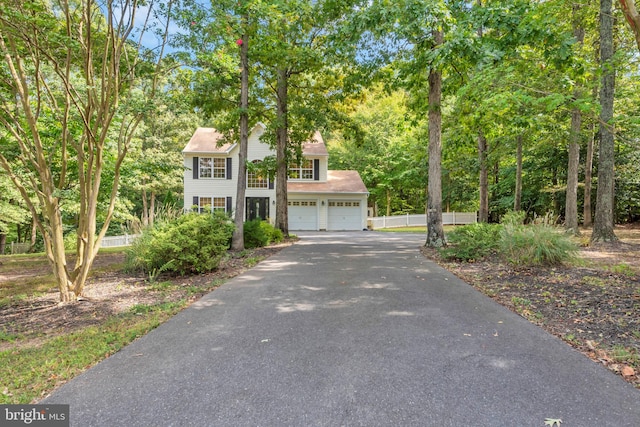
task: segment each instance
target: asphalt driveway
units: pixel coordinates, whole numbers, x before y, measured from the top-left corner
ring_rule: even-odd
[[[356,232],[352,233],[301,233],[301,241],[217,289],[155,330],[57,390],[44,402],[70,404],[71,426],[545,426],[545,419],[562,419],[562,426],[640,426],[640,392],[554,337],[502,307],[420,255],[423,236],[391,233]]]

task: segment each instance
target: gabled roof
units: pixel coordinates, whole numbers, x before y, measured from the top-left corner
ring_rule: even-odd
[[[327,173],[327,182],[307,181],[287,181],[287,193],[333,193],[356,194],[367,194],[368,191],[358,172],[354,170],[329,170]]]
[[[219,154],[228,154],[237,145],[234,143],[226,143],[219,145],[223,139],[223,135],[214,128],[205,128],[201,127],[197,128],[187,145],[184,149],[182,153],[196,153]]]
[[[316,131],[313,136],[311,140],[302,144],[302,152],[304,156],[321,157],[328,156],[328,152],[326,146],[322,137],[319,131]]]
[[[214,128],[199,127],[195,131],[190,140],[182,152],[184,153],[207,154],[216,154],[227,155],[236,147],[236,143],[222,143],[224,136]],[[328,155],[325,143],[319,131],[316,131],[310,141],[302,144],[302,152],[304,156],[319,157],[324,157]],[[251,133],[259,126],[264,130],[266,127],[263,123],[258,123],[252,128]]]

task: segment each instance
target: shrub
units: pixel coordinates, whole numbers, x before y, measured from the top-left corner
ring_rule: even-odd
[[[500,221],[503,226],[510,226],[523,225],[526,215],[524,211],[509,211],[502,216]]]
[[[283,241],[284,240],[284,236],[282,230],[279,229],[266,222],[263,222],[261,226],[262,227],[267,231],[268,231],[270,238],[270,242],[268,243],[279,243]]]
[[[136,270],[141,270],[148,273],[158,273],[164,271],[169,271],[181,274],[207,272],[217,268],[222,257],[226,254],[233,231],[233,224],[226,215],[217,213],[212,215],[207,214],[187,213],[175,219],[160,223],[154,227],[144,230],[141,236],[135,240],[133,245],[126,250],[126,264],[129,269]]]
[[[484,258],[497,250],[501,227],[495,224],[477,223],[458,227],[449,233],[447,237],[449,246],[440,250],[441,255],[446,259],[452,259],[464,261],[477,260]]]
[[[251,249],[249,248],[263,247],[268,245],[271,243],[276,243],[283,240],[283,234],[281,230],[274,227],[267,222],[259,219],[244,222],[243,228],[244,234],[244,242],[245,248]]]
[[[539,224],[527,225],[505,225],[502,230],[500,238],[500,254],[511,264],[524,266],[541,265],[557,265],[572,260],[577,252],[577,247],[570,237],[551,226]]]
[[[574,260],[578,248],[571,237],[551,226],[540,223],[529,225],[523,225],[524,214],[520,212],[509,212],[502,218],[503,224],[499,225],[478,223],[459,227],[448,234],[448,247],[441,249],[440,253],[446,259],[451,259],[463,261],[479,260],[493,253],[497,253],[500,257],[510,264],[522,266],[547,265],[555,265]]]

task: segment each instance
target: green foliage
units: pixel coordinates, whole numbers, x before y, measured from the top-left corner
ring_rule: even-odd
[[[516,212],[514,211],[510,211],[503,215],[501,219],[501,224],[508,226],[515,226],[524,224],[525,214],[523,211]]]
[[[216,269],[220,261],[228,248],[234,226],[226,215],[217,213],[212,215],[206,214],[188,213],[174,220],[162,223],[155,227],[144,230],[142,234],[126,252],[126,263],[128,269],[148,272],[169,271],[181,274],[206,272]]]
[[[284,237],[282,231],[274,227],[269,223],[256,218],[255,220],[245,222],[243,230],[244,232],[244,238],[245,248],[251,249],[249,248],[263,247],[268,245],[271,243],[276,243],[282,241]]]
[[[468,225],[456,228],[448,234],[449,246],[440,251],[441,255],[446,259],[466,261],[479,260],[495,253],[512,265],[526,266],[541,265],[555,265],[570,261],[574,258],[578,248],[571,238],[558,229],[544,224],[523,225],[524,213],[520,212],[509,212],[503,216],[503,224],[485,224],[481,223]]]
[[[500,254],[510,263],[516,265],[558,265],[573,259],[577,251],[577,247],[570,237],[553,227],[540,224],[526,225],[513,225],[507,224],[502,227],[499,240],[500,246]]]
[[[447,259],[452,259],[466,261],[479,260],[495,252],[498,248],[498,239],[500,234],[501,226],[494,224],[478,223],[458,227],[449,233],[447,242],[451,245],[444,248],[439,252]]]

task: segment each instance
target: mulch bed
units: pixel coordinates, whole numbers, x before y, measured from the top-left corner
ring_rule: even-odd
[[[436,250],[424,248],[422,253],[496,301],[562,339],[597,362],[603,364],[640,389],[639,367],[640,349],[640,275],[632,269],[619,268],[619,272],[608,271],[594,263],[588,267],[565,266],[547,267],[515,268],[494,259],[468,263],[446,261],[439,256]],[[628,258],[630,254],[640,253],[640,245],[628,245],[621,244],[597,249],[589,248],[581,252],[588,258],[595,253],[597,259],[603,252],[608,257],[615,257],[616,251]]]

